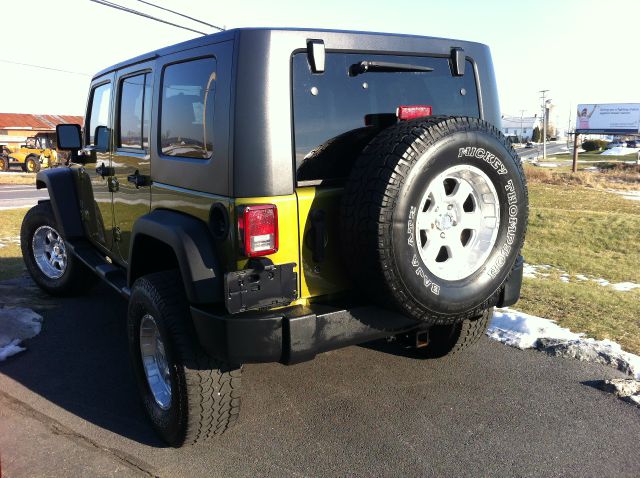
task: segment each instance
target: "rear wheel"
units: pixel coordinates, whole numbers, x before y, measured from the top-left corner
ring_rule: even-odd
[[[0,156],[0,170],[4,172],[9,171],[9,159],[5,156]]]
[[[128,334],[130,355],[136,379],[145,410],[153,426],[161,437],[172,446],[195,443],[223,433],[237,422],[240,408],[241,367],[217,360],[207,355],[198,344],[190,319],[190,312],[180,276],[175,270],[146,275],[134,283],[128,309]]]
[[[23,220],[20,234],[22,255],[28,272],[39,287],[53,295],[73,295],[85,292],[95,285],[98,279],[83,263],[70,252],[57,224],[50,202],[44,202],[35,206],[28,211]]]
[[[454,324],[442,325],[436,325],[429,328],[428,343],[426,347],[420,349],[427,356],[433,358],[437,358],[455,354],[472,346],[485,334],[493,314],[493,308],[484,311],[481,315],[464,320]]]

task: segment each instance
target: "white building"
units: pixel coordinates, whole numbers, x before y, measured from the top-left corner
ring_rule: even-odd
[[[542,130],[541,121],[537,116],[529,117],[503,116],[502,121],[502,131],[504,135],[511,138],[515,142],[523,142],[530,141],[532,137],[533,131],[538,126]]]

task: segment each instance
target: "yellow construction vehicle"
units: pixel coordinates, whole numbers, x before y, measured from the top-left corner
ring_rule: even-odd
[[[7,157],[8,163],[3,162],[2,164],[7,171],[11,165],[20,165],[23,171],[36,173],[41,169],[56,166],[58,162],[58,158],[55,141],[55,132],[46,133],[38,133],[33,137],[27,138],[25,144],[17,148],[13,149],[9,147]]]

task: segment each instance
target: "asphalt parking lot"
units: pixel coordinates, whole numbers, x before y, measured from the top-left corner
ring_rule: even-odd
[[[327,353],[310,362],[288,367],[276,364],[246,365],[243,378],[243,410],[239,425],[226,435],[204,444],[180,449],[166,448],[156,437],[144,417],[129,368],[124,324],[125,304],[107,288],[99,288],[89,297],[52,301],[24,282],[0,288],[6,305],[31,305],[45,317],[42,334],[27,342],[28,350],[0,363],[0,456],[4,476],[428,476],[640,476],[640,410],[592,387],[591,381],[622,376],[614,370],[573,360],[553,358],[534,351],[520,351],[484,338],[478,347],[462,355],[435,361],[422,359],[396,345],[382,342]],[[10,290],[19,290],[22,298],[7,298]]]

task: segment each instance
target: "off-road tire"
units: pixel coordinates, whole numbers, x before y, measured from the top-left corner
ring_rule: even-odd
[[[147,275],[137,279],[132,288],[128,311],[128,338],[131,362],[145,410],[154,428],[164,441],[175,447],[199,442],[223,433],[237,422],[240,408],[241,366],[225,363],[206,354],[197,341],[191,320],[189,306],[178,271],[166,271]],[[140,350],[140,324],[144,314],[149,314],[154,318],[163,341],[169,367],[171,388],[171,401],[168,409],[163,410],[155,400],[146,378]]]
[[[30,156],[25,159],[24,167],[23,168],[24,172],[36,173],[40,171],[41,166],[39,161],[37,157],[33,156]]]
[[[9,171],[9,159],[5,156],[0,156],[0,171],[6,172]]]
[[[485,310],[497,304],[505,282],[520,253],[525,235],[528,212],[528,193],[522,165],[516,153],[501,132],[483,120],[465,117],[429,117],[399,123],[383,130],[368,144],[356,162],[345,187],[340,218],[344,259],[355,285],[363,295],[385,307],[393,308],[428,325],[451,324],[481,315]],[[430,181],[449,170],[454,165],[480,172],[494,189],[495,208],[500,211],[493,246],[487,247],[486,256],[475,271],[458,279],[446,280],[433,273],[421,257],[414,232],[416,207]]]
[[[24,217],[21,227],[20,238],[23,260],[30,275],[36,284],[48,293],[55,296],[68,296],[79,295],[87,292],[99,281],[98,277],[67,248],[67,261],[65,270],[61,277],[53,279],[46,276],[36,262],[33,249],[33,239],[35,231],[42,226],[49,226],[59,233],[60,229],[57,224],[50,202],[44,201],[31,208]]]
[[[455,354],[471,347],[485,334],[493,314],[493,307],[486,310],[479,316],[464,320],[454,324],[442,325],[436,325],[429,328],[428,345],[420,350],[428,357],[433,358],[438,358]]]

